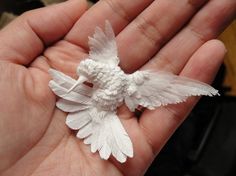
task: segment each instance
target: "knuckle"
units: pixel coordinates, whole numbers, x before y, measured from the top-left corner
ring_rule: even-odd
[[[208,39],[206,35],[204,35],[204,33],[200,31],[203,31],[198,28],[200,27],[198,27],[192,23],[190,23],[187,28],[190,32],[202,42],[205,43],[205,41],[209,40]]]
[[[158,70],[166,71],[177,74],[176,68],[174,66],[173,62],[173,58],[169,56],[167,56],[169,55],[161,51],[156,55],[158,56],[154,56],[149,62],[154,68]]]
[[[122,19],[128,22],[132,20],[128,12],[128,11],[122,3],[121,1],[117,0],[104,0],[104,1],[112,10],[115,14],[116,14]]]
[[[197,9],[207,2],[209,0],[188,0],[188,4],[189,4],[195,9]]]
[[[156,24],[158,23],[156,22],[155,22],[150,19],[146,19],[145,17],[139,16],[138,18],[134,20],[134,23],[141,34],[142,35],[150,41],[153,45],[157,45],[159,46],[163,44],[165,40],[164,34],[163,33],[160,29]]]

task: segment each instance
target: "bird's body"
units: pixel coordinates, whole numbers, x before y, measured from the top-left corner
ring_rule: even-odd
[[[84,144],[90,144],[92,153],[98,151],[102,159],[107,159],[112,155],[121,163],[125,162],[128,157],[133,157],[133,145],[119,118],[116,114],[116,109],[125,102],[126,105],[132,113],[139,105],[151,110],[161,106],[183,102],[190,96],[209,95],[207,96],[217,95],[218,91],[208,85],[198,81],[174,75],[170,73],[146,71],[137,71],[131,74],[126,74],[119,66],[118,52],[115,39],[115,35],[109,22],[106,22],[104,33],[101,28],[96,28],[93,37],[89,37],[89,46],[90,48],[89,57],[82,61],[77,68],[77,74],[79,78],[77,81],[62,73],[52,69],[48,70],[53,79],[48,83],[55,94],[62,98],[57,101],[56,106],[63,111],[69,113],[66,120],[66,124],[73,130],[78,130],[77,137],[84,140]],[[86,81],[93,84],[93,88],[83,84]]]
[[[86,76],[93,85],[94,89],[94,91],[92,97],[92,103],[102,110],[112,111],[116,110],[118,106],[119,106],[123,103],[124,97],[125,96],[128,85],[128,77],[120,68],[120,67],[97,62],[92,60],[87,59],[83,61],[82,61],[78,67],[77,70],[77,74],[80,75],[82,74]]]

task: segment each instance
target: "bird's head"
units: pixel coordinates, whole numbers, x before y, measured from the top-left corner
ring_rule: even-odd
[[[68,91],[68,93],[75,89],[77,86],[85,82],[85,81],[89,81],[89,82],[93,83],[93,79],[97,76],[98,72],[98,65],[99,63],[91,59],[86,59],[82,61],[81,61],[77,68],[76,73],[79,77],[79,78],[76,82]]]
[[[82,61],[81,61],[78,67],[77,68],[76,72],[78,76],[83,76],[87,78],[88,80],[92,80],[95,76],[96,78],[97,73],[97,69],[96,69],[98,64],[97,62],[91,59],[86,59]]]

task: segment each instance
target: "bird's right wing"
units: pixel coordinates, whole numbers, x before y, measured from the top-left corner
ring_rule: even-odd
[[[159,72],[138,71],[131,75],[130,76],[131,83],[130,88],[135,91],[129,96],[125,96],[125,102],[129,109],[133,111],[140,105],[147,108],[152,110],[160,106],[171,104],[176,104],[185,101],[190,96],[199,96],[203,95],[210,96],[219,95],[217,90],[209,85],[202,82],[184,77],[174,75],[170,73]]]
[[[89,41],[88,42],[90,50],[89,53],[89,58],[94,60],[98,62],[102,62],[102,63],[111,65],[116,66],[119,64],[118,53],[118,51],[116,43],[115,35],[113,31],[112,27],[109,21],[106,21],[105,24],[105,28],[104,32],[101,28],[97,27],[95,28],[95,32],[93,36],[94,37],[89,37]]]

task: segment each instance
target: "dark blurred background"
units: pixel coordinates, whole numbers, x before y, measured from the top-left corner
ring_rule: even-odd
[[[220,90],[221,96],[212,98],[203,97],[185,121],[167,143],[146,173],[145,176],[228,176],[236,176],[236,97],[235,99],[236,91],[236,21],[219,37],[227,46],[228,54],[225,59],[225,63],[221,68],[214,82],[213,86]],[[53,3],[57,3],[64,0],[0,0],[0,27],[2,27],[18,15],[28,10],[45,6]],[[90,4],[95,3],[97,0],[91,0]]]

